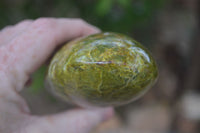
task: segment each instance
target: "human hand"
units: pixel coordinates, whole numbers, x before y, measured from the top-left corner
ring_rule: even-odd
[[[34,21],[28,20],[22,22],[14,26],[7,27],[0,31],[0,133],[69,133],[88,133],[100,123],[105,120],[106,120],[112,116],[113,112],[112,108],[95,109],[91,110],[83,109],[75,109],[65,112],[59,114],[44,116],[37,116],[31,115],[30,111],[25,101],[18,93],[22,89],[32,73],[36,70],[46,61],[53,51],[58,45],[75,38],[99,32],[100,31],[96,28],[79,19],[60,19],[46,18],[42,18]]]

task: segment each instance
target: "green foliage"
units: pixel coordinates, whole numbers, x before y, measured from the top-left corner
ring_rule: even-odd
[[[41,91],[42,88],[43,90],[44,86],[44,81],[46,73],[47,67],[43,65],[43,66],[38,69],[31,77],[33,80],[31,85],[29,89],[32,93],[37,93]]]
[[[122,6],[125,7],[125,8],[131,4],[131,0],[120,0],[116,1]]]
[[[108,31],[127,32],[132,32],[135,28],[139,27],[143,27],[144,25],[148,25],[149,21],[153,20],[156,14],[163,5],[165,4],[166,0],[95,0],[97,1],[89,0],[56,0],[58,1],[52,0],[47,0],[39,1],[41,0],[29,1],[20,1],[16,0],[15,2],[11,2],[4,0],[0,0],[0,16],[1,14],[0,28],[6,26],[4,25],[13,24],[23,19],[34,19],[40,17],[80,17],[97,26],[104,30]]]
[[[112,8],[113,0],[98,0],[97,4],[96,5],[96,11],[97,15],[102,16],[106,15],[111,9]]]

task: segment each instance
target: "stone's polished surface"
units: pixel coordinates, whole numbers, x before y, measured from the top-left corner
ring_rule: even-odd
[[[69,43],[63,46],[56,54],[53,58],[50,64],[47,76],[47,83],[53,93],[63,99],[76,104],[83,107],[92,106],[116,106],[130,102],[137,98],[152,86],[155,82],[158,75],[158,72],[156,64],[154,60],[148,51],[140,44],[134,40],[124,35],[116,33],[109,32],[105,32],[92,35]]]

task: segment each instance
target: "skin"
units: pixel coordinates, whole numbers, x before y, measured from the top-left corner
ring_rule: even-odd
[[[56,133],[54,132],[62,133],[88,133],[93,129],[100,123],[110,118],[113,114],[113,109],[109,107],[110,108],[89,109],[91,110],[83,109],[75,109],[64,112],[63,113],[45,116],[36,116],[32,115],[26,103],[22,97],[17,93],[21,91],[25,84],[28,80],[30,75],[40,67],[48,58],[52,53],[57,46],[67,41],[80,37],[86,36],[94,33],[98,33],[100,31],[96,28],[88,24],[82,20],[78,19],[67,19],[61,18],[57,19],[51,18],[41,18],[34,21],[32,20],[26,20],[19,23],[13,26],[9,26],[5,28],[0,31],[0,133]]]

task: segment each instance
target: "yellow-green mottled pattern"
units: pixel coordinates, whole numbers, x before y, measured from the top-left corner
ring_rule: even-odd
[[[148,51],[144,47],[134,40],[122,34],[106,32],[92,35],[87,37],[67,44],[62,47],[53,58],[49,67],[47,78],[48,85],[50,83],[51,90],[59,96],[66,100],[82,106],[92,105],[97,106],[115,106],[130,102],[145,92],[149,88],[154,84],[158,74],[156,65],[154,60]]]

